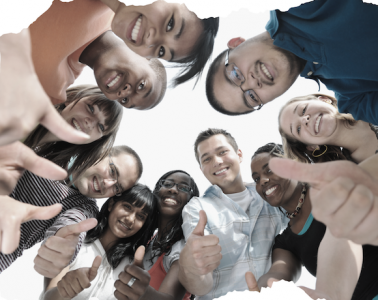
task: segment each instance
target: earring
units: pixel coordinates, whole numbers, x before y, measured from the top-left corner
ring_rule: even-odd
[[[315,157],[319,157],[326,153],[327,149],[328,149],[326,144],[325,146],[324,144],[325,148],[324,152],[320,153],[322,154],[315,155],[315,151],[321,150],[320,149],[320,148],[315,149],[312,153],[312,156]]]

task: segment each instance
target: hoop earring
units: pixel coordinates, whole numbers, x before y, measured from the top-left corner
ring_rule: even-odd
[[[324,153],[323,151],[321,154],[317,155],[315,155],[315,151],[320,150],[320,147],[319,149],[315,149],[312,153],[312,156],[315,157],[319,157],[326,153],[327,149],[328,149],[327,145],[324,145],[325,147]]]

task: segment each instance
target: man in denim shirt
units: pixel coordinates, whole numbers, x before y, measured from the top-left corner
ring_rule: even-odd
[[[248,289],[244,276],[247,271],[251,271],[257,279],[269,269],[271,264],[271,250],[275,236],[286,226],[288,221],[280,211],[268,204],[257,194],[254,183],[250,184],[243,183],[240,170],[240,166],[243,156],[234,139],[229,133],[220,129],[209,129],[200,133],[195,143],[195,154],[204,175],[213,185],[206,191],[202,197],[193,197],[183,209],[183,231],[187,242],[180,255],[180,268],[179,277],[180,281],[188,291],[196,295],[201,299],[210,299],[217,298],[233,290],[242,291]]]
[[[338,102],[339,111],[343,113],[351,113],[355,119],[378,124],[378,61],[377,56],[378,40],[376,31],[378,27],[378,6],[357,0],[318,0],[306,3],[284,12],[278,10],[272,11],[265,32],[246,41],[242,38],[234,38],[229,41],[228,48],[215,59],[209,70],[207,78],[207,95],[210,103],[216,110],[229,115],[245,114],[256,110],[284,93],[294,82],[299,75],[318,82],[313,86],[317,88],[320,80],[330,90],[334,91]]]

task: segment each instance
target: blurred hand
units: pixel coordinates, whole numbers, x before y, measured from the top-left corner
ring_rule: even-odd
[[[0,146],[5,145],[24,138],[33,130],[38,123],[41,124],[62,140],[72,143],[79,144],[86,143],[89,136],[75,129],[64,120],[54,108],[39,81],[34,69],[31,54],[31,47],[29,30],[25,29],[18,34],[7,34],[0,37],[0,52],[1,56],[0,83]]]
[[[144,270],[143,264],[143,260],[145,252],[145,246],[140,246],[137,250],[134,256],[134,262],[131,264],[126,266],[123,272],[119,273],[119,280],[116,281],[114,285],[116,289],[114,296],[119,300],[134,300],[141,299],[145,295],[150,282],[150,274]],[[135,278],[136,279],[131,287],[127,285],[131,278]]]
[[[90,268],[81,268],[71,271],[67,272],[65,276],[58,282],[57,287],[59,293],[63,298],[67,298],[71,299],[77,295],[85,289],[91,286],[90,282],[96,278],[98,270],[101,264],[102,259],[101,256],[96,256]]]
[[[272,158],[269,164],[273,172],[282,177],[290,178],[311,184],[310,195],[312,206],[312,212],[315,218],[325,224],[330,230],[333,235],[338,238],[346,238],[358,244],[367,244],[378,245],[378,208],[378,187],[377,180],[362,168],[360,166],[348,161],[337,161],[310,165],[300,163],[286,159]]]
[[[20,142],[15,142],[5,146],[0,146],[0,195],[9,195],[15,187],[20,177],[22,176],[24,169],[28,170],[39,176],[54,180],[63,180],[67,175],[66,171],[48,160],[38,156],[29,148]]]
[[[85,232],[93,228],[97,225],[97,219],[91,218],[78,223],[66,226],[57,231],[55,235],[48,238],[42,245],[38,251],[38,254],[34,260],[34,269],[40,274],[48,278],[54,278],[69,264],[73,257],[79,240],[80,233]]]
[[[39,207],[24,203],[7,196],[0,196],[0,251],[5,254],[9,254],[16,250],[19,244],[20,236],[20,228],[21,224],[28,221],[37,219],[40,220],[47,220],[52,218],[59,214],[62,208],[60,204],[44,207]]]

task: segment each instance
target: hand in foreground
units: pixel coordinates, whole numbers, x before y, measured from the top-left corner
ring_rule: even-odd
[[[24,138],[39,123],[40,123],[62,140],[78,144],[86,143],[89,137],[85,134],[75,129],[64,120],[54,108],[39,81],[34,69],[31,54],[30,35],[28,29],[25,29],[18,34],[7,34],[0,37],[1,68],[0,73],[0,145],[5,145]]]
[[[22,223],[36,219],[43,220],[47,220],[52,218],[59,214],[62,208],[60,204],[44,207],[39,207],[24,203],[21,202],[7,196],[0,196],[0,251],[5,254],[10,254],[18,247],[20,238],[20,227]]]
[[[15,187],[20,177],[22,176],[24,169],[26,169],[39,176],[54,180],[63,180],[67,175],[66,171],[50,161],[35,154],[35,152],[20,142],[15,142],[5,146],[0,146],[0,195],[9,195]]]
[[[80,233],[85,232],[93,228],[97,225],[97,220],[93,218],[82,221],[82,222],[66,226],[57,231],[56,235],[48,238],[42,245],[38,251],[38,254],[34,260],[34,269],[40,274],[48,278],[54,278],[69,264],[73,257],[79,240]]]
[[[204,231],[207,221],[207,217],[205,211],[201,210],[199,213],[199,222],[189,237],[181,253],[179,261],[180,267],[193,274],[199,276],[208,274],[218,267],[222,258],[221,247],[219,244],[219,239],[215,234],[204,236]]]
[[[249,291],[255,291],[260,292],[260,288],[253,273],[249,271],[245,273],[245,280],[247,284]],[[279,281],[278,279],[274,278],[269,278],[267,282],[268,283],[268,287],[272,287],[273,282],[275,282]]]
[[[116,281],[114,285],[116,289],[114,296],[119,300],[134,300],[141,299],[145,294],[149,286],[150,280],[150,274],[144,270],[143,264],[143,260],[145,252],[145,246],[140,246],[137,250],[134,256],[134,263],[130,264],[125,267],[124,271],[119,274],[119,280]]]
[[[81,268],[71,271],[67,272],[65,276],[58,282],[57,287],[59,293],[63,298],[67,298],[71,299],[77,295],[85,289],[91,286],[90,282],[96,278],[98,270],[101,264],[102,259],[101,256],[96,256],[90,268]]]
[[[291,160],[274,158],[270,160],[270,168],[278,175],[285,178],[290,178],[309,183],[311,186],[310,195],[312,206],[312,212],[315,218],[324,223],[335,237],[348,239],[358,244],[369,244],[378,245],[378,232],[376,229],[378,226],[378,185],[375,179],[367,172],[358,165],[348,161],[338,161],[316,164],[312,165],[299,163]]]

